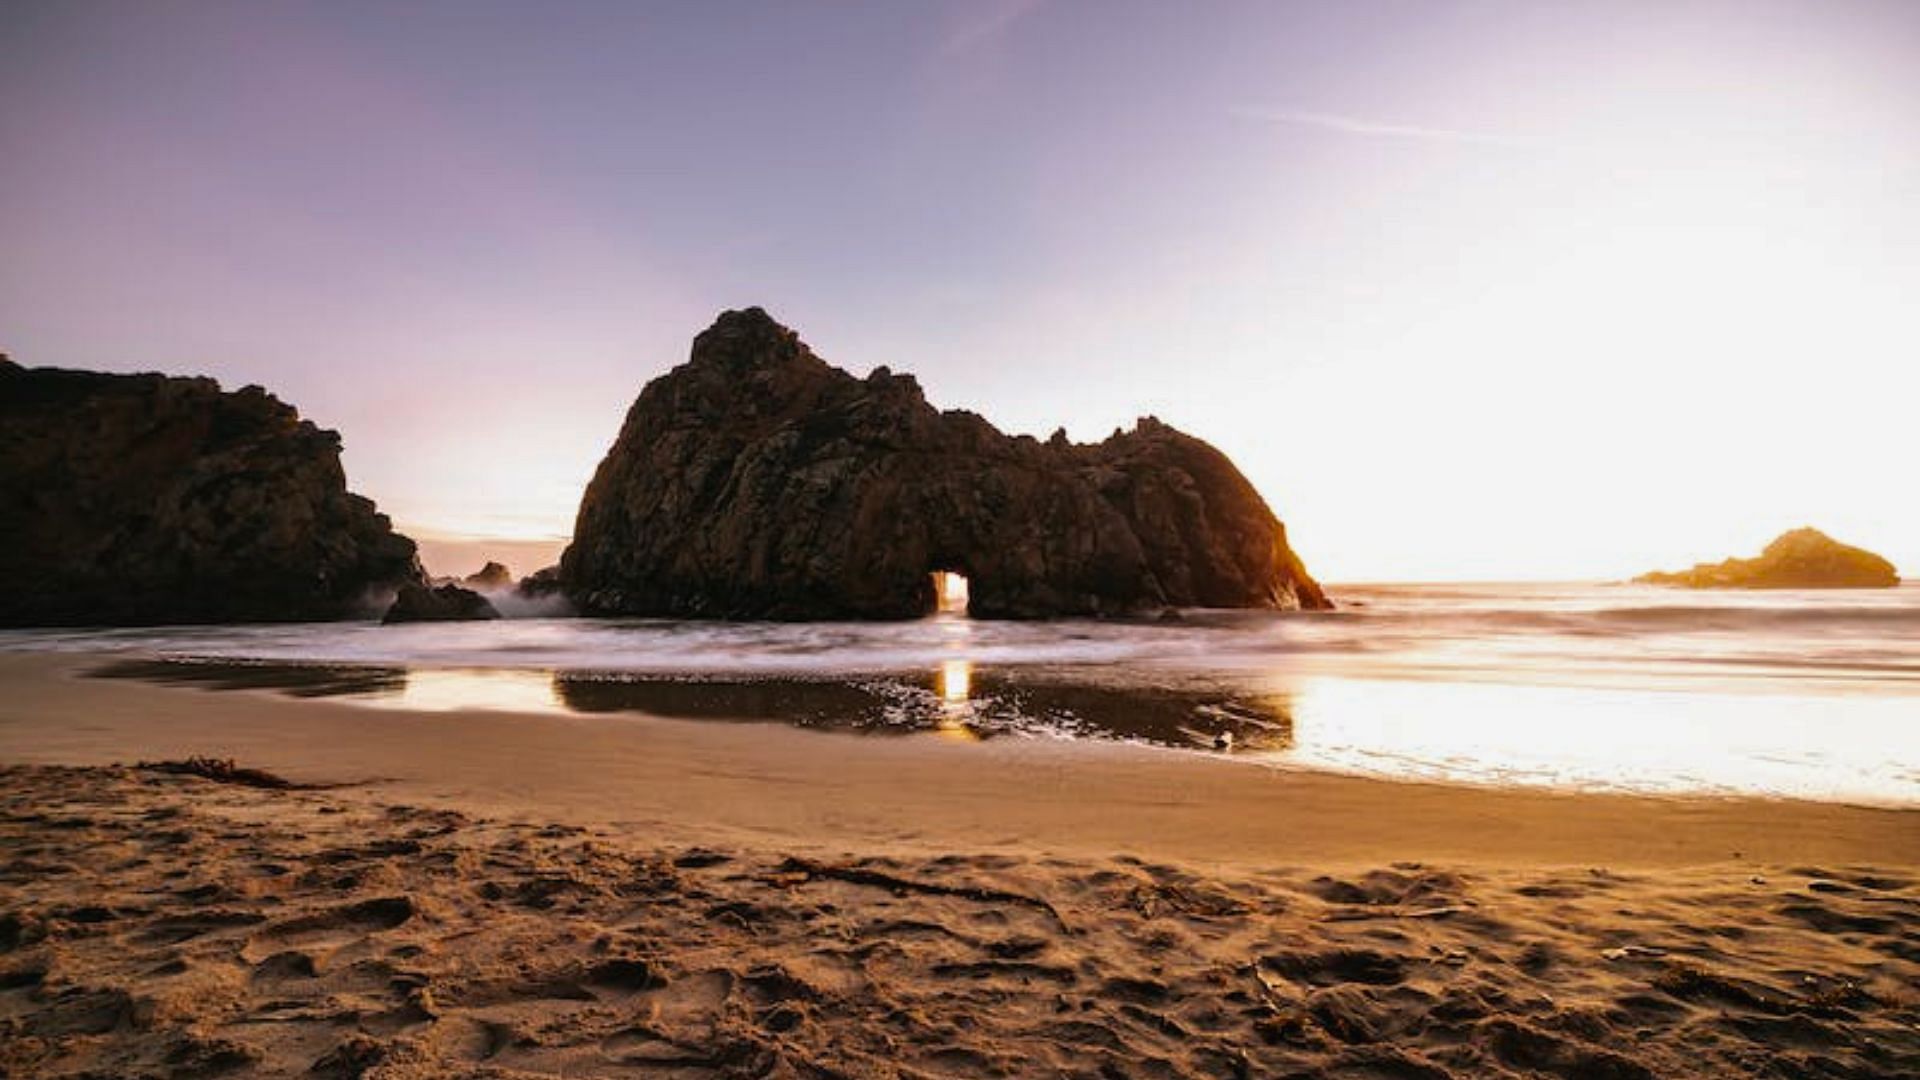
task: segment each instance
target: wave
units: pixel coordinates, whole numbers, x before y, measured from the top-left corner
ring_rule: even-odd
[[[1920,609],[1841,607],[1732,608],[1715,606],[1646,606],[1607,608],[1574,612],[1537,611],[1521,609],[1466,612],[1453,617],[1460,621],[1489,627],[1507,626],[1517,630],[1548,630],[1571,633],[1588,627],[1612,631],[1637,629],[1722,631],[1733,630],[1765,630],[1770,628],[1903,629],[1920,633]],[[1432,612],[1360,615],[1378,620],[1433,620]]]
[[[0,632],[0,650],[72,650],[223,659],[673,673],[863,674],[926,670],[956,656],[986,667],[1148,669],[1161,676],[1246,678],[1315,666],[1356,667],[1372,672],[1475,671],[1481,677],[1580,680],[1597,670],[1681,677],[1746,669],[1776,682],[1799,673],[1826,686],[1850,674],[1864,680],[1912,681],[1920,664],[1920,589],[1905,588],[1874,594],[1703,597],[1627,586],[1503,586],[1349,589],[1350,607],[1331,613],[1189,611],[1155,620],[1000,623],[941,618],[907,623],[720,623],[633,619],[519,618],[490,623],[380,626],[371,623]]]
[[[1748,792],[1920,805],[1920,644],[1920,588],[1870,594],[1700,595],[1617,585],[1348,589],[1346,609],[1329,613],[1187,611],[1161,620],[994,623],[947,617],[891,624],[714,623],[632,619],[510,618],[484,623],[383,626],[371,623],[0,632],[0,651],[70,651],[189,662],[143,676],[297,694],[381,697],[399,707],[638,712],[691,719],[766,719],[855,730],[974,737],[1113,738],[1181,751],[1246,754],[1302,766],[1415,778],[1662,791]]]

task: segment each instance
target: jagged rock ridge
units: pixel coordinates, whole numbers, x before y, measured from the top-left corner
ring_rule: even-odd
[[[402,585],[424,580],[413,541],[396,533],[370,501],[347,491],[337,433],[319,428],[256,385],[224,393],[212,379],[25,368],[0,356],[0,625],[105,625],[310,620],[372,614]]]
[[[1221,452],[1150,417],[1096,445],[1006,436],[977,414],[932,408],[913,377],[879,368],[863,380],[829,365],[761,309],[726,312],[695,339],[690,361],[645,386],[585,494],[561,572],[565,590],[582,611],[655,616],[796,619],[919,617],[935,606],[930,571],[951,570],[968,575],[973,616],[1005,618],[1135,614],[1173,607],[1323,608],[1331,605],[1287,543],[1284,528],[1251,485]]]
[[[1804,527],[1784,533],[1768,545],[1757,559],[1730,558],[1719,563],[1702,563],[1682,572],[1649,572],[1634,580],[1644,583],[1699,588],[1873,588],[1898,586],[1899,576],[1892,562],[1871,552],[1836,541],[1816,529]]]

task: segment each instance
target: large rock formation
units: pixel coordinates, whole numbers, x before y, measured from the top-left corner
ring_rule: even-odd
[[[210,379],[23,368],[0,356],[0,625],[91,625],[310,620],[376,613],[400,585],[424,580],[412,540],[397,534],[369,500],[347,492],[337,434],[317,427],[257,386],[225,393]]]
[[[1811,527],[1787,531],[1768,545],[1757,559],[1730,558],[1719,563],[1703,563],[1681,572],[1650,572],[1634,580],[1644,583],[1695,588],[1787,589],[1810,588],[1870,588],[1898,586],[1900,580],[1892,562],[1868,551],[1840,543]]]
[[[1219,450],[1150,418],[1094,446],[1007,436],[974,413],[933,409],[912,377],[879,368],[863,380],[829,365],[759,308],[727,312],[695,339],[689,362],[646,385],[585,494],[561,571],[566,592],[584,612],[659,616],[791,619],[919,617],[935,608],[931,571],[957,571],[969,578],[971,615],[1002,618],[1136,614],[1176,606],[1306,608],[1331,606],[1287,543],[1284,528],[1251,485]]]

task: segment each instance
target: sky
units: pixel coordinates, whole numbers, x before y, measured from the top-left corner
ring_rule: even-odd
[[[1009,431],[1096,439],[1151,413],[1226,450],[1278,511],[1310,569],[1326,581],[1607,578],[1754,551],[1785,528],[1811,523],[1920,575],[1920,28],[1920,3],[1636,2],[1069,3],[1064,0],[727,3],[0,2],[0,348],[22,364],[213,375],[230,387],[259,382],[344,438],[348,479],[426,546],[430,569],[465,572],[496,547],[523,573],[567,536],[581,491],[643,383],[685,360],[690,339],[722,309],[761,304],[840,367],[914,371],[937,406],[973,408]]]

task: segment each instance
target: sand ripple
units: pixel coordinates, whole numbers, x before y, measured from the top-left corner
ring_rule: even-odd
[[[377,804],[358,792],[257,790],[122,769],[0,769],[0,1076],[645,1076],[1560,1077],[1574,1080],[1674,1076],[1882,1077],[1920,1073],[1920,889],[1905,869],[1722,866],[1658,875],[1395,866],[1342,875],[1288,868],[1225,875],[1119,857],[1099,863],[998,855],[914,858],[659,845],[611,830],[473,819],[453,811]]]

